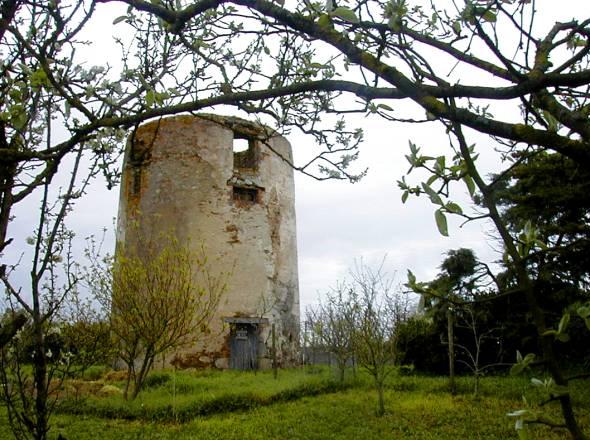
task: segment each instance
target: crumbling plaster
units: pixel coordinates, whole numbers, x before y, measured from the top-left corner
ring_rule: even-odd
[[[238,118],[209,115],[179,116],[156,120],[139,127],[129,139],[123,171],[118,224],[118,240],[120,244],[133,242],[133,234],[148,233],[153,235],[173,233],[180,240],[196,247],[204,244],[213,261],[219,261],[218,271],[231,271],[228,289],[211,324],[211,332],[206,341],[194,347],[187,347],[174,355],[180,365],[191,366],[190,359],[197,359],[196,364],[227,366],[229,327],[222,322],[224,317],[241,316],[268,318],[270,324],[262,326],[259,337],[262,347],[262,366],[268,365],[271,323],[275,323],[279,360],[284,364],[292,363],[296,358],[298,345],[299,305],[293,170],[284,159],[291,161],[291,148],[287,140],[260,126]],[[235,134],[255,140],[256,167],[234,169],[233,139]],[[257,201],[235,200],[234,186],[257,193]]]

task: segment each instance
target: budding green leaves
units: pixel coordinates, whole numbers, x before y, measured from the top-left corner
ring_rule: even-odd
[[[444,213],[441,209],[439,209],[435,211],[435,219],[438,230],[441,235],[448,237],[448,226],[446,217]]]
[[[410,269],[407,269],[407,282],[405,286],[414,292],[420,294],[427,294],[428,292],[426,283],[418,282],[416,277]]]
[[[578,47],[582,47],[586,46],[586,41],[582,38],[578,36],[572,36],[568,41],[566,45],[568,49],[573,49]]]
[[[534,413],[527,409],[523,409],[508,413],[507,416],[516,418],[515,429],[517,433],[520,440],[529,440],[528,431],[527,433],[525,421],[530,419],[534,419]]]
[[[426,183],[422,183],[422,188],[429,197],[432,203],[442,207],[435,211],[435,219],[437,227],[441,235],[448,236],[448,226],[446,216],[443,210],[444,205],[443,201],[439,195]],[[459,207],[457,205],[453,206]]]
[[[160,106],[164,104],[165,100],[170,97],[169,93],[165,92],[157,92],[153,89],[149,89],[146,93],[145,98],[145,103],[148,108],[151,108],[155,106]]]
[[[41,68],[40,68],[30,73],[29,77],[30,85],[35,89],[39,89],[43,87],[47,88],[51,86],[51,82],[50,82],[46,72]]]
[[[580,317],[585,321],[586,326],[590,331],[590,302],[589,302],[585,305],[581,306],[577,308],[577,312]]]
[[[320,27],[327,27],[331,26],[331,20],[329,15],[327,14],[323,14],[318,18],[317,23]]]
[[[344,7],[338,7],[333,10],[330,13],[331,16],[339,18],[344,21],[350,23],[355,24],[360,22],[355,12],[348,8]]]
[[[495,22],[497,21],[497,17],[496,13],[491,10],[488,9],[481,15],[482,19],[489,22]]]
[[[127,15],[123,15],[116,18],[115,19],[112,23],[114,25],[115,25],[124,21],[128,18]]]
[[[510,372],[511,375],[517,375],[521,373],[534,361],[536,357],[534,353],[528,353],[524,358],[520,352],[521,351],[517,351],[516,356],[516,363],[511,367]]]
[[[570,338],[566,332],[570,322],[571,317],[570,313],[565,312],[559,322],[557,330],[548,330],[543,333],[543,336],[548,336],[553,335],[558,341],[563,342],[568,342]]]
[[[544,118],[547,123],[547,127],[549,131],[557,132],[559,128],[559,121],[549,112],[545,110],[544,109],[542,113]]]
[[[23,105],[19,103],[16,103],[9,106],[8,111],[0,112],[0,120],[4,121],[8,121],[16,130],[22,130],[26,125],[29,119],[26,110]]]
[[[562,317],[558,326],[558,333],[563,333],[566,331],[570,321],[570,315],[569,313],[565,313]]]
[[[537,247],[543,250],[548,250],[547,245],[543,241],[538,238],[539,234],[539,230],[528,220],[524,227],[522,232],[519,234],[518,239],[519,239],[518,248],[519,254],[523,257],[527,257],[531,250]]]
[[[475,25],[476,21],[480,18],[484,21],[494,23],[497,21],[497,15],[495,11],[488,7],[483,7],[474,5],[469,1],[466,6],[461,15],[464,22]]]
[[[442,206],[443,202],[440,196],[426,183],[422,183],[422,187],[424,191],[429,197],[432,203],[438,205]]]
[[[448,211],[455,214],[459,214],[459,215],[463,213],[462,208],[457,204],[453,202],[450,202],[446,204],[445,207]]]
[[[407,278],[408,282],[406,285],[411,288],[411,287],[415,285],[417,280],[416,277],[411,270],[407,269]]]
[[[153,106],[155,102],[155,91],[152,89],[151,89],[147,91],[145,98],[145,102],[147,107],[153,107]]]
[[[473,199],[473,197],[475,193],[475,184],[472,178],[467,174],[463,176],[463,180],[466,185],[470,195]]]

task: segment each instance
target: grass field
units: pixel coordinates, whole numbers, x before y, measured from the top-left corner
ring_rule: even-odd
[[[312,372],[305,370],[281,371],[276,381],[270,373],[209,372],[155,373],[150,379],[148,388],[133,402],[126,402],[119,396],[99,397],[88,395],[64,398],[52,420],[51,440],[61,434],[70,440],[111,439],[175,439],[285,439],[441,439],[517,439],[513,420],[505,414],[523,407],[522,395],[526,396],[530,406],[552,419],[558,419],[559,411],[554,402],[537,408],[534,403],[543,400],[542,393],[525,378],[493,377],[483,379],[479,398],[472,395],[470,378],[459,378],[459,393],[453,397],[448,393],[445,378],[410,376],[394,377],[389,381],[386,394],[386,416],[375,416],[376,397],[369,380],[361,375],[348,378],[344,386],[334,382],[330,372],[326,369]],[[574,397],[580,418],[586,430],[590,430],[590,392],[588,382],[579,381],[574,384]],[[531,439],[567,439],[567,433],[532,424],[528,429]],[[0,419],[0,438],[11,438],[6,421],[6,414],[3,410]],[[115,386],[122,387],[122,382],[111,382]]]

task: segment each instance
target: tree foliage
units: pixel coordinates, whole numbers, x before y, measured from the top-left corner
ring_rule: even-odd
[[[175,349],[181,349],[202,339],[208,332],[208,326],[226,289],[227,273],[213,273],[210,260],[202,246],[198,253],[171,237],[162,244],[157,243],[157,237],[142,237],[135,244],[119,249],[115,257],[112,272],[112,289],[110,293],[111,328],[120,357],[127,367],[128,378],[124,395],[134,399],[138,394],[157,356],[165,354]]]
[[[400,335],[405,323],[410,316],[411,306],[408,296],[403,294],[394,284],[394,280],[386,274],[383,268],[385,259],[377,269],[372,268],[362,261],[357,263],[349,275],[349,279],[340,281],[337,287],[321,297],[318,305],[308,309],[307,318],[311,326],[311,337],[318,340],[318,346],[335,356],[341,382],[344,378],[344,372],[348,362],[354,361],[361,368],[368,372],[373,379],[378,396],[377,414],[381,417],[385,412],[384,390],[386,379],[395,372],[400,359]]]
[[[26,324],[27,320],[26,316],[21,313],[17,314],[6,316],[1,320],[3,321],[0,325],[0,350],[3,349],[22,328]]]
[[[403,294],[394,284],[394,280],[383,271],[383,264],[375,270],[361,262],[351,273],[352,280],[351,293],[352,311],[352,340],[355,354],[358,364],[372,376],[378,395],[378,405],[377,414],[381,416],[385,414],[384,391],[385,381],[395,370],[395,366],[399,361],[399,341],[400,327],[408,319],[410,312],[410,303],[407,295]]]
[[[590,263],[588,259],[590,242],[590,176],[588,169],[559,154],[543,152],[519,155],[514,165],[507,173],[498,177],[498,204],[502,208],[505,221],[513,231],[521,231],[529,221],[538,228],[538,238],[546,247],[537,250],[529,259],[529,267],[536,272],[540,280],[568,285],[573,288],[588,291]]]
[[[116,171],[112,167],[121,141],[125,136],[120,116],[134,107],[141,112],[141,105],[129,82],[111,81],[107,68],[88,65],[80,54],[84,45],[81,35],[95,12],[95,3],[91,1],[48,1],[8,0],[0,5],[0,39],[2,50],[0,70],[0,276],[7,295],[7,308],[26,316],[28,324],[21,336],[30,342],[32,358],[14,344],[2,352],[3,395],[14,435],[18,438],[46,439],[49,428],[49,419],[55,400],[52,394],[69,372],[72,364],[51,350],[54,332],[61,326],[63,309],[77,291],[79,278],[77,262],[73,255],[74,232],[67,227],[65,220],[94,177],[102,174],[111,187],[116,179]],[[17,226],[14,220],[24,212],[30,229]],[[22,273],[30,274],[28,280],[23,280]]]
[[[335,358],[339,374],[339,380],[343,382],[347,364],[353,361],[354,357],[353,332],[354,311],[349,288],[346,284],[339,284],[334,290],[323,295],[316,307],[311,307],[306,310],[306,322],[311,328],[311,335],[317,346],[332,354]]]
[[[407,284],[409,288],[422,296],[421,301],[423,311],[427,312],[433,320],[435,327],[441,331],[440,339],[447,347],[449,383],[451,393],[456,393],[455,376],[456,355],[455,350],[455,328],[458,317],[469,311],[467,304],[476,299],[480,292],[483,280],[488,274],[486,270],[481,269],[486,266],[479,263],[471,249],[462,248],[448,251],[447,256],[440,265],[441,273],[433,280],[427,283],[416,283],[415,280]],[[410,279],[413,275],[409,271]],[[473,319],[467,322],[474,323]]]
[[[7,411],[8,419],[13,433],[16,439],[41,438],[47,435],[49,428],[49,418],[63,389],[65,381],[83,372],[86,368],[99,362],[109,362],[112,358],[109,327],[100,313],[89,310],[81,313],[72,303],[70,299],[57,303],[60,309],[70,308],[70,314],[66,317],[63,310],[44,315],[45,321],[35,321],[36,316],[12,303],[4,313],[0,327],[2,337],[7,333],[12,337],[1,340],[0,353],[0,392]],[[45,376],[39,377],[39,370],[45,371]],[[43,336],[42,343],[39,342],[39,333]],[[43,357],[38,353],[42,350]]]
[[[138,10],[160,19],[158,25],[167,36],[183,43],[177,50],[187,54],[206,54],[215,80],[201,85],[207,91],[239,96],[245,111],[266,113],[282,124],[316,131],[322,113],[373,112],[393,120],[403,118],[381,100],[412,100],[424,113],[423,120],[439,118],[455,122],[509,142],[518,142],[553,149],[582,162],[588,160],[587,143],[588,132],[583,91],[589,80],[585,64],[588,60],[587,21],[572,21],[543,28],[537,25],[531,3],[516,1],[471,1],[430,4],[405,0],[341,2],[338,6],[308,1],[279,3],[261,0],[178,2],[165,1],[121,0],[132,8],[120,21],[145,30],[148,23]],[[525,100],[521,119],[509,122],[494,118],[486,103],[499,101],[518,106]],[[460,80],[448,72],[457,63],[471,73]],[[358,97],[357,105],[341,106],[343,93]],[[516,38],[501,44],[500,31],[504,36],[512,32]],[[200,69],[187,71],[187,78],[199,78]],[[430,62],[433,54],[441,60],[435,64]],[[562,127],[577,135],[570,137]],[[233,45],[239,37],[241,45]]]
[[[588,258],[590,209],[588,172],[586,168],[557,153],[537,152],[517,155],[514,166],[506,173],[497,177],[497,195],[503,218],[514,233],[523,230],[528,223],[536,224],[538,239],[543,245],[535,249],[527,259],[528,270],[532,273],[535,288],[539,293],[540,303],[555,323],[561,319],[564,312],[571,313],[575,318],[577,305],[584,304],[590,294],[589,285]],[[563,336],[557,347],[560,356],[571,363],[582,365],[590,354],[584,348],[587,338],[583,322],[573,319],[567,337]],[[503,283],[509,286],[514,283],[514,270],[506,264],[505,271],[500,277]],[[523,312],[517,322],[527,322]],[[520,334],[529,333],[523,329]]]

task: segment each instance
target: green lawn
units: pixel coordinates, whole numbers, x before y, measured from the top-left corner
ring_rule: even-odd
[[[51,439],[61,434],[70,440],[111,439],[237,439],[378,439],[517,439],[513,420],[505,414],[523,407],[522,394],[531,402],[540,401],[541,395],[523,378],[484,378],[480,398],[472,397],[470,378],[459,378],[459,395],[451,396],[446,392],[446,379],[412,376],[391,378],[386,395],[387,414],[380,418],[375,415],[376,395],[366,377],[349,378],[346,387],[340,388],[331,381],[329,372],[309,374],[302,370],[281,371],[278,380],[273,380],[271,372],[253,373],[220,372],[171,374],[155,377],[150,388],[133,403],[127,403],[119,397],[100,398],[88,397],[66,401],[52,421]],[[590,430],[590,394],[587,382],[575,383],[574,396],[580,417],[586,428]],[[544,427],[532,426],[529,430],[531,439],[567,439],[565,431],[552,431]],[[553,403],[542,407],[543,415],[557,418],[560,414]],[[3,413],[0,422],[0,438],[10,438]]]

